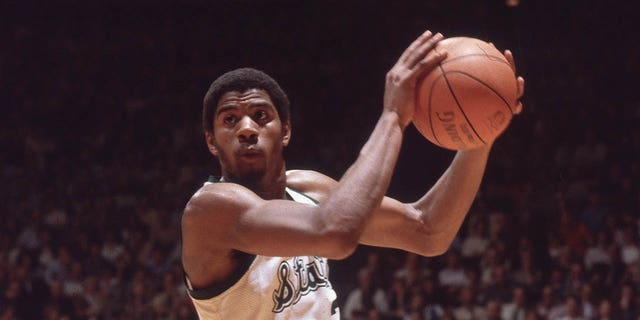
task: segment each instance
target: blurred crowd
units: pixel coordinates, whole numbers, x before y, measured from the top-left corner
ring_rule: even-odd
[[[338,178],[354,158],[378,113],[370,110],[381,99],[384,72],[405,43],[389,48],[373,42],[378,33],[350,43],[349,37],[331,38],[351,23],[348,11],[314,29],[309,17],[293,17],[263,4],[260,10],[249,12],[247,19],[259,25],[266,9],[272,33],[254,27],[259,56],[232,41],[254,35],[226,14],[192,7],[166,14],[172,7],[141,6],[132,12],[126,6],[102,7],[100,13],[66,7],[21,8],[2,22],[0,56],[0,99],[2,107],[0,194],[0,319],[196,319],[185,292],[180,261],[180,217],[187,199],[217,167],[205,148],[199,121],[201,99],[212,78],[233,66],[258,64],[280,81],[293,103],[294,142],[287,152],[289,167],[315,168]],[[396,250],[362,247],[351,258],[333,263],[331,279],[339,295],[342,316],[346,319],[640,319],[640,106],[624,76],[640,72],[637,44],[629,42],[610,64],[585,68],[602,53],[580,59],[561,39],[544,39],[560,46],[553,50],[536,47],[538,39],[532,35],[530,47],[521,43],[515,55],[528,82],[524,114],[516,118],[506,134],[496,142],[481,190],[457,238],[444,256],[426,258]],[[400,157],[398,175],[389,192],[399,198],[414,199],[434,181],[424,178],[439,175],[450,159],[451,153],[429,145],[414,131],[407,130],[407,144],[415,145]],[[297,47],[310,34],[318,37],[315,44],[302,44],[304,52],[314,51],[314,65],[300,55],[288,58],[281,52]],[[240,31],[234,34],[211,27],[207,19],[210,15]],[[390,20],[380,19],[376,28],[354,23],[351,32],[386,29]],[[446,17],[430,21],[408,19],[395,28],[442,23]],[[287,23],[304,25],[297,34]],[[605,72],[615,63],[620,73]],[[435,9],[435,2],[427,1],[424,8]],[[487,15],[479,6],[472,14]]]

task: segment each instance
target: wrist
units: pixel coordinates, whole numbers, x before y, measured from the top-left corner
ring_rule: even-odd
[[[474,156],[487,156],[492,148],[493,142],[491,142],[479,147],[471,149],[464,150],[460,150],[459,152],[465,154],[471,155]]]
[[[398,113],[397,111],[385,109],[380,117],[380,121],[392,125],[397,126],[403,132],[408,125],[408,121],[403,121],[401,117]]]

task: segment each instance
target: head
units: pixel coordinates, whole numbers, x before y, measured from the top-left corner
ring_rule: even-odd
[[[268,94],[276,109],[281,123],[289,123],[290,118],[289,103],[288,98],[277,82],[273,78],[261,71],[250,68],[240,68],[228,72],[217,78],[210,86],[204,98],[203,105],[203,127],[206,132],[212,132],[214,128],[213,117],[217,109],[219,100],[225,93],[233,91],[243,92],[252,89],[259,89],[263,90]]]
[[[499,300],[495,299],[491,299],[487,301],[486,305],[487,315],[487,319],[499,319],[501,318],[500,314],[501,310],[501,304]]]
[[[284,167],[282,151],[288,144],[290,136],[289,100],[275,80],[263,72],[249,68],[242,68],[225,73],[212,83],[204,98],[203,107],[203,125],[207,144],[211,153],[218,158],[223,174],[226,178],[239,181],[259,179],[268,172],[281,171]]]
[[[368,290],[371,286],[372,278],[372,272],[367,268],[364,268],[360,269],[357,275],[359,287],[364,290]]]

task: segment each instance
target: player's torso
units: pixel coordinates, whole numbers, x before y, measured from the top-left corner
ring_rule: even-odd
[[[192,290],[187,278],[190,296],[201,319],[339,319],[339,310],[334,304],[336,300],[336,295],[329,280],[329,268],[326,258],[311,256],[289,257],[276,257],[254,256],[239,252],[235,256],[237,271],[229,277],[227,283],[200,290]],[[287,196],[289,200],[306,203],[315,204],[314,200],[307,197],[303,194],[287,189]]]
[[[329,271],[326,258],[307,256],[286,258],[257,256],[245,274],[232,286],[217,296],[207,299],[192,299],[201,319],[339,319],[339,312],[334,304],[336,296],[328,277]]]

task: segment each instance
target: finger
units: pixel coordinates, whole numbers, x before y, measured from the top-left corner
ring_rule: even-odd
[[[417,62],[411,70],[413,76],[421,75],[422,74],[433,69],[444,60],[446,59],[447,55],[446,50],[442,49],[443,50],[436,51],[426,56],[421,60]]]
[[[516,115],[520,114],[522,112],[523,108],[523,104],[519,101],[518,102],[514,109],[513,114]]]
[[[516,68],[515,61],[513,55],[511,51],[507,49],[507,50],[504,51],[504,55],[506,59],[511,66],[515,74]]]
[[[517,76],[517,96],[519,100],[524,94],[525,88],[525,82],[524,78],[519,76],[518,78]]]
[[[435,48],[438,42],[444,38],[442,34],[438,33],[432,37],[418,47],[412,52],[410,54],[407,58],[405,62],[408,69],[412,69],[419,63],[429,56],[428,53]]]
[[[423,43],[432,36],[432,32],[429,30],[427,30],[416,39],[410,45],[403,53],[398,60],[400,62],[404,62],[411,53],[412,52]]]
[[[523,105],[520,100],[524,93],[525,83],[525,81],[523,77],[517,77],[517,103],[514,109],[513,113],[516,115],[521,113],[523,109]]]

